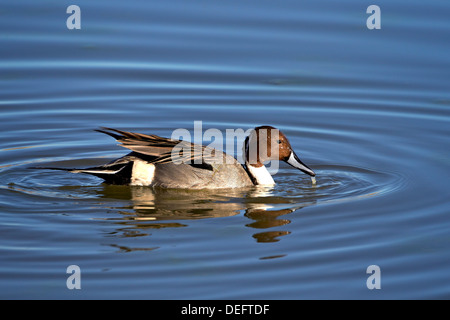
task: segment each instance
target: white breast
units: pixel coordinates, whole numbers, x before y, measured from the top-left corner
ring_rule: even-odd
[[[247,167],[251,175],[256,181],[258,185],[274,185],[275,183],[271,175],[264,165],[260,167],[255,167],[251,165],[247,164]]]

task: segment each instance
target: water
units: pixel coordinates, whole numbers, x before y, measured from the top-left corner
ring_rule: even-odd
[[[358,1],[282,2],[245,0],[235,1],[94,1],[59,2],[22,0],[1,4],[0,18],[0,297],[6,299],[27,298],[262,299],[385,298],[389,299],[450,298],[449,251],[450,87],[450,4],[446,1],[377,1],[382,11],[381,30],[367,30],[367,5]],[[281,128],[302,160],[317,172],[317,185],[313,187],[309,177],[284,164],[275,176],[275,188],[216,192],[168,191],[105,185],[96,177],[30,169],[34,165],[82,167],[103,163],[127,153],[109,137],[93,131],[100,125],[169,137],[175,128],[192,129],[195,121],[201,119],[204,129],[245,129],[264,124]],[[76,3],[82,10],[81,30],[66,29],[66,7]],[[81,290],[69,290],[66,285],[68,265],[78,265],[81,270]],[[366,268],[377,264],[381,271],[381,289],[368,290]]]

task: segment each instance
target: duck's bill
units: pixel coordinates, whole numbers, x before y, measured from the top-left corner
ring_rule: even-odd
[[[291,152],[290,156],[286,162],[292,166],[313,177],[316,175],[315,172],[303,163],[294,152]]]

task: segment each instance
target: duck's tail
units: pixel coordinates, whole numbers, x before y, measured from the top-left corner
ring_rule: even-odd
[[[113,163],[96,167],[92,167],[83,169],[75,168],[69,168],[47,167],[29,167],[29,169],[50,170],[57,170],[70,172],[75,173],[81,173],[93,175],[103,179],[106,183],[113,184],[129,184],[131,179],[131,174],[132,170],[133,162],[127,162],[123,163]]]

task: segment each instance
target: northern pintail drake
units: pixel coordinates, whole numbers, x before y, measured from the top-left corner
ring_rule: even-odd
[[[165,138],[154,135],[149,135],[124,131],[105,127],[95,130],[109,135],[116,139],[122,147],[129,148],[132,152],[107,164],[83,169],[45,168],[69,171],[69,172],[90,174],[102,178],[106,183],[181,189],[204,189],[237,188],[259,185],[274,185],[275,183],[264,163],[271,160],[282,160],[314,178],[315,172],[303,163],[295,153],[285,135],[276,128],[269,126],[261,126],[255,128],[245,139],[243,149],[243,164],[239,163],[234,157],[216,149],[184,141]]]

